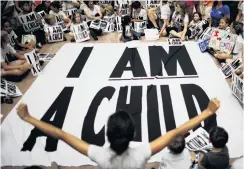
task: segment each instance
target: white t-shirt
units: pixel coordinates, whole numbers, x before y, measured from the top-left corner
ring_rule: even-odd
[[[144,9],[142,7],[139,13],[135,12],[137,11],[133,9],[132,18],[136,19],[145,20],[146,22],[147,18],[147,11]]]
[[[185,16],[183,16],[179,14],[175,11],[172,16],[172,20],[174,21],[174,27],[178,28],[178,29],[184,26],[184,24],[188,24],[189,22],[189,18],[188,14],[185,14]]]
[[[76,0],[71,0],[68,2],[63,2],[62,5],[62,9],[63,11],[71,9],[76,8],[72,3],[73,2],[79,2]]]
[[[19,38],[18,37],[13,30],[12,30],[10,34],[8,34],[10,40],[10,44],[11,46],[15,46],[15,39]]]
[[[105,148],[93,145],[90,145],[89,148],[88,153],[88,157],[93,161],[97,163],[99,168],[102,169],[144,169],[147,162],[151,156],[151,151],[150,144],[145,144],[135,148],[129,148],[121,155],[116,155],[116,154],[113,150],[109,148]]]
[[[4,49],[1,48],[1,62],[3,62],[7,61],[7,55],[11,55],[12,53],[12,55],[16,53],[15,49],[9,44],[8,43]]]
[[[87,13],[94,17],[95,17],[95,15],[99,12],[100,8],[100,6],[96,5],[94,5],[94,8],[92,12],[91,9],[87,7],[85,8],[84,9],[85,13]],[[87,17],[86,16],[86,20],[87,22],[92,21],[92,20]]]
[[[236,40],[236,42],[232,52],[233,54],[233,59],[237,58],[238,57],[243,57],[243,56],[244,49],[243,51],[244,46],[243,48],[244,40],[241,35],[239,35]]]
[[[191,164],[192,164],[191,160],[191,156],[189,151],[186,149],[185,148],[181,154],[174,155],[168,150],[164,152],[162,159],[160,163],[160,165],[159,169],[190,169]]]
[[[171,12],[168,2],[167,4],[165,4],[161,6],[160,7],[161,19],[166,20],[164,19],[168,19],[169,21]]]

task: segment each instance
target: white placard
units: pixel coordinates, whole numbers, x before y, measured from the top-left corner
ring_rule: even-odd
[[[169,46],[182,46],[183,44],[182,40],[179,38],[169,38],[168,40]]]
[[[77,43],[85,41],[90,39],[90,37],[89,32],[84,24],[80,24],[78,25],[73,25],[71,29],[72,32],[75,39]]]
[[[70,9],[63,11],[66,15],[67,16],[72,16],[76,11],[77,13],[77,8],[73,8],[71,9]]]
[[[45,53],[39,53],[38,56],[39,60],[45,61],[49,61],[53,59],[52,58],[56,55],[55,54]]]
[[[122,18],[120,16],[116,16],[116,28],[117,32],[122,32],[122,20],[121,22]]]
[[[31,71],[33,75],[34,76],[38,76],[42,70],[42,68],[40,64],[39,59],[36,53],[35,54],[35,50],[32,51],[28,53],[25,53],[24,55],[28,63],[32,65]]]
[[[22,96],[22,94],[18,87],[13,83],[6,80],[2,78],[1,79],[1,97],[15,97]]]
[[[34,31],[38,29],[40,29],[40,25],[37,19],[37,17],[35,13],[36,12],[31,12],[31,13],[23,15],[18,16],[19,20],[23,26],[23,27],[25,31],[26,32],[30,32]]]
[[[222,66],[221,69],[223,73],[226,78],[230,77],[232,74],[232,72],[236,72],[234,71],[238,69],[238,68],[242,67],[243,63],[242,65],[242,61],[241,58],[237,58],[235,59],[229,63]]]
[[[158,40],[159,38],[159,33],[158,29],[145,29],[144,31],[145,35],[145,39],[148,40]]]
[[[198,151],[203,150],[203,151],[207,149],[211,149],[212,148],[212,144],[209,141],[209,136],[208,132],[204,130],[204,129],[200,127],[201,128],[199,128],[192,133],[187,137],[186,136],[185,142],[186,140],[186,148],[190,150],[188,151]]]
[[[98,30],[100,29],[100,19],[96,19],[98,20],[93,20],[90,24],[90,28]]]
[[[147,25],[146,21],[142,21],[144,22],[134,22],[134,29],[137,33],[138,32],[144,33],[144,31],[147,27]]]
[[[48,34],[48,42],[56,42],[63,41],[64,39],[64,34],[61,26],[49,26],[48,28],[47,26]]]
[[[65,31],[67,30],[66,24],[64,20],[63,21],[62,16],[58,15],[55,15],[57,24],[60,26],[61,26],[62,30]]]
[[[238,100],[242,102],[243,105],[243,93],[244,89],[243,86],[244,88],[243,83],[243,79],[242,79],[234,72],[232,72],[232,80],[231,87],[232,93],[236,96]]]

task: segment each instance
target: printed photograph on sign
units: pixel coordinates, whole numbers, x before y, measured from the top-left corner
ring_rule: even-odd
[[[146,26],[146,22],[145,21],[143,22],[134,22],[134,29],[136,32],[140,32],[143,33],[144,31],[144,29],[148,28]]]
[[[230,77],[232,74],[232,72],[235,72],[238,68],[242,67],[243,64],[241,58],[236,58],[235,60],[231,61],[231,62],[226,64],[221,67],[221,69],[226,78]]]
[[[99,30],[100,28],[100,20],[93,20],[90,25],[90,29],[91,28]]]
[[[100,24],[100,28],[105,32],[109,32],[109,28],[110,24],[108,21],[102,20],[101,20]]]
[[[232,79],[231,88],[232,92],[243,105],[243,90],[244,92],[243,85],[243,80],[234,72],[232,72]]]
[[[55,55],[56,54],[44,53],[40,53],[38,54],[39,60],[46,61],[50,61]]]
[[[13,83],[6,80],[2,78],[1,79],[1,97],[6,97],[4,96],[8,97],[6,96],[11,97],[17,97],[22,96],[22,94],[18,87]]]

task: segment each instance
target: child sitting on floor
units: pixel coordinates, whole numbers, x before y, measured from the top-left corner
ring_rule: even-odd
[[[212,143],[213,147],[213,149],[209,152],[205,154],[200,154],[200,157],[198,163],[198,168],[201,169],[227,169],[227,168],[229,165],[229,156],[228,149],[226,145],[226,144],[228,141],[228,134],[225,129],[224,129],[220,127],[215,127],[211,129],[209,133],[210,142]]]
[[[2,23],[3,26],[2,29],[7,32],[10,40],[10,44],[13,48],[21,50],[19,49],[32,49],[32,48],[31,44],[21,44],[18,39],[18,37],[14,31],[13,30],[12,24],[10,20],[3,20]]]
[[[5,31],[1,31],[1,77],[5,76],[9,76],[13,75],[18,76],[25,74],[32,66],[33,65],[28,64],[24,56],[16,52],[13,47],[9,44],[9,40],[8,33]]]
[[[72,23],[70,28],[72,32],[72,30],[74,25],[82,24],[82,25],[85,31],[86,30],[87,30],[93,38],[94,40],[98,40],[98,39],[94,31],[92,30],[94,29],[89,29],[87,22],[83,20],[80,12],[75,12],[72,17],[73,19],[73,23]],[[74,37],[72,37],[71,42],[74,42],[75,41]],[[73,35],[71,32],[71,36],[73,36]]]
[[[136,32],[133,30],[130,16],[127,15],[123,17],[122,20],[122,30],[123,28],[122,37],[122,41],[127,42],[133,40],[139,40],[141,35],[140,33]]]
[[[230,26],[229,28],[230,21],[229,17],[225,16],[226,17],[223,17],[220,21],[218,28],[222,30],[224,30],[228,32],[230,32]]]
[[[190,169],[190,167],[192,164],[190,152],[186,149],[185,148],[185,140],[184,136],[178,135],[168,146],[168,151],[165,153],[164,154],[160,163],[160,165],[159,169],[170,169],[168,168],[177,169]]]

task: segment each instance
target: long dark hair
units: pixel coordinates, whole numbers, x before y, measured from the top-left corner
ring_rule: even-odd
[[[110,116],[108,120],[107,127],[107,134],[108,140],[110,143],[110,148],[118,155],[120,155],[127,150],[130,142],[131,141],[133,140],[135,132],[135,128],[133,120],[131,115],[128,113],[122,110],[120,110]]]

